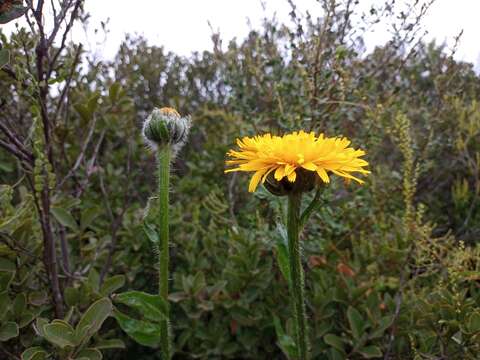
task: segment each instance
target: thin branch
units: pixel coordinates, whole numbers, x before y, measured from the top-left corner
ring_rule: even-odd
[[[55,123],[57,119],[63,103],[70,89],[70,85],[74,75],[76,67],[80,60],[80,57],[82,49],[82,44],[80,44],[77,48],[73,63],[68,77],[66,81],[66,83],[58,100],[55,112],[53,116],[53,122]]]
[[[26,170],[31,170],[32,168],[30,160],[26,158],[24,154],[20,152],[14,147],[10,144],[2,140],[0,140],[0,146],[9,152],[18,159],[21,163],[25,165]]]
[[[0,129],[18,150],[25,155],[26,159],[30,160],[28,161],[33,161],[33,155],[28,151],[26,149],[24,145],[19,139],[17,134],[16,134],[11,130],[4,124],[0,122]]]
[[[70,18],[67,24],[64,32],[62,38],[60,46],[56,52],[53,56],[50,62],[50,68],[48,73],[48,77],[50,76],[52,71],[53,71],[53,65],[57,60],[60,54],[63,50],[65,47],[66,40],[68,33],[69,33],[78,14],[78,11],[82,2],[82,0],[77,0],[75,4],[74,8],[71,13]],[[53,42],[53,38],[52,40],[49,40],[49,42]]]

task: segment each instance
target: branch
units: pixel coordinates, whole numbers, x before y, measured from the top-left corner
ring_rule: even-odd
[[[40,16],[43,14],[43,10],[44,0],[39,0],[37,4],[36,13],[37,13],[39,17]]]
[[[11,142],[21,153],[25,155],[26,159],[33,163],[34,156],[28,151],[26,149],[24,145],[19,139],[17,134],[16,134],[12,131],[4,124],[0,122],[0,129],[7,137]]]
[[[74,8],[71,13],[70,18],[63,34],[60,46],[57,51],[52,58],[50,62],[50,67],[47,78],[48,77],[50,77],[51,73],[53,70],[53,66],[57,60],[60,54],[63,50],[65,48],[65,44],[67,36],[70,31],[77,16],[78,11],[82,2],[82,0],[77,0],[75,4]],[[53,42],[54,38],[51,37],[49,40],[50,45]],[[52,32],[52,36],[56,35],[56,32]],[[70,3],[69,2],[68,7],[70,7]]]
[[[56,122],[59,113],[62,105],[69,91],[71,82],[75,73],[75,71],[76,67],[80,60],[80,57],[82,49],[82,44],[80,44],[77,48],[73,63],[71,67],[70,72],[65,85],[59,98],[57,104],[55,112],[53,116],[53,122]]]
[[[49,45],[52,45],[59,30],[61,26],[61,24],[64,20],[67,14],[68,10],[71,6],[72,0],[68,0],[68,4],[65,4],[65,2],[61,4],[60,14],[57,17],[57,14],[56,9],[54,5],[53,0],[51,0],[53,11],[54,23],[52,32],[49,37],[48,41]]]
[[[2,140],[0,140],[0,147],[4,148],[6,150],[14,156],[25,165],[28,170],[31,170],[32,168],[31,164],[29,159],[25,157],[25,155],[17,150],[16,148]]]

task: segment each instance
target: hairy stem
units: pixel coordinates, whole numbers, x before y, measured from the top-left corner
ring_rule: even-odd
[[[301,261],[301,255],[299,242],[300,216],[301,194],[293,194],[289,195],[288,202],[288,235],[289,257],[289,262],[291,278],[291,300],[293,307],[294,318],[296,337],[296,342],[298,354],[298,359],[303,360],[308,360],[309,347],[307,327],[305,297],[304,274]]]
[[[158,218],[159,240],[159,295],[168,305],[168,291],[169,269],[169,188],[170,172],[171,149],[168,145],[159,150],[158,155],[158,193],[159,211]],[[170,329],[169,316],[167,312],[166,319],[162,321],[160,325],[161,337],[161,345],[164,360],[169,360],[171,356]]]

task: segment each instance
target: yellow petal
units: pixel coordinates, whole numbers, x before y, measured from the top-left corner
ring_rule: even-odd
[[[224,170],[224,173],[234,172],[237,171],[241,171],[237,168],[233,168],[235,169],[228,169]]]
[[[317,167],[314,163],[310,162],[309,162],[302,164],[302,168],[307,169],[305,170],[316,171]]]
[[[270,168],[264,175],[263,175],[261,180],[262,182],[263,183],[264,183],[268,175],[274,170],[275,170],[275,167]]]
[[[324,183],[329,183],[330,181],[329,177],[327,173],[324,168],[320,167],[317,167],[316,172],[317,170],[317,173]]]
[[[280,181],[285,175],[285,167],[283,166],[281,166],[276,169],[274,176],[277,181]]]
[[[294,171],[290,173],[287,177],[288,181],[293,182],[295,182],[296,178],[296,172]]]
[[[249,184],[249,192],[254,192],[256,189],[262,177],[266,171],[267,170],[260,170],[254,173],[256,174],[253,175]]]
[[[296,168],[295,166],[288,164],[285,167],[285,175],[289,176]]]
[[[364,184],[364,181],[347,173],[335,170],[332,170],[335,174],[341,176],[345,178],[354,180],[360,184]]]

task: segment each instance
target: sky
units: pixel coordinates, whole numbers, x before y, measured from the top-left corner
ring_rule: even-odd
[[[244,39],[250,28],[259,28],[263,18],[275,15],[280,21],[289,22],[290,7],[287,0],[263,0],[263,7],[261,0],[137,0],[133,1],[121,0],[86,0],[85,7],[91,16],[87,33],[79,26],[75,28],[71,36],[71,40],[83,42],[86,47],[100,58],[113,58],[126,33],[144,35],[151,45],[163,45],[166,50],[175,52],[181,55],[188,55],[193,51],[209,50],[212,48],[210,23],[214,31],[219,30],[225,45],[232,38]],[[445,42],[452,46],[454,37],[463,29],[463,34],[455,58],[473,63],[480,71],[480,42],[478,38],[480,27],[478,17],[480,13],[480,0],[436,0],[424,19],[424,28],[428,32],[427,39],[435,39],[439,43]],[[388,33],[386,24],[380,24],[365,36],[368,51],[388,40]],[[321,8],[316,0],[296,0],[295,3],[301,12],[309,11],[314,17],[321,16]],[[100,27],[100,22],[108,20],[107,27],[109,31],[107,35],[100,31],[95,34],[94,29]],[[383,0],[360,0],[360,6],[367,10],[371,4]],[[7,33],[14,28],[14,23],[4,26]],[[411,3],[415,0],[397,0],[397,3]]]

